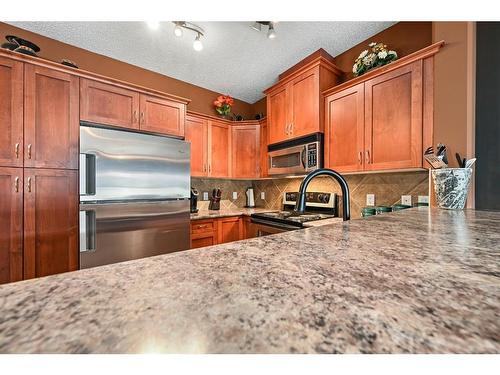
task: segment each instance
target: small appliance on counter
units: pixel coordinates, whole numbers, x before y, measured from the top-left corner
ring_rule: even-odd
[[[198,211],[197,205],[199,193],[197,189],[193,187],[191,187],[190,206],[190,213],[197,213]]]
[[[210,201],[209,206],[209,210],[220,210],[220,206],[221,194],[222,194],[220,189],[213,189],[212,191],[212,195],[209,199]]]
[[[245,207],[248,208],[254,208],[255,206],[254,192],[253,188],[251,188],[249,187],[246,191],[246,203]]]
[[[306,210],[303,214],[294,211],[299,192],[285,192],[283,198],[283,211],[255,213],[251,215],[251,221],[256,227],[258,237],[271,234],[300,229],[304,227],[303,224],[309,221],[314,221],[338,217],[337,204],[337,197],[335,193],[313,192],[306,193]]]

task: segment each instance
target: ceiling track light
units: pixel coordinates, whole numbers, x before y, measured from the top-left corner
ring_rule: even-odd
[[[273,39],[277,37],[274,27],[274,25],[278,22],[274,21],[255,21],[250,27],[255,30],[260,32],[262,30],[262,26],[267,26],[268,28],[267,36],[269,39]]]
[[[196,51],[200,51],[203,49],[203,45],[201,39],[202,36],[204,36],[204,30],[197,25],[186,21],[172,21],[175,25],[174,30],[174,35],[180,38],[183,34],[184,29],[192,31],[196,33],[195,39],[193,43],[193,49]]]

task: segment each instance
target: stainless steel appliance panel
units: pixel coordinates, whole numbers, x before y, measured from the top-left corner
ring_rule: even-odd
[[[190,245],[190,225],[189,200],[179,200],[175,201],[98,204],[80,204],[80,269],[157,255],[189,249]]]
[[[161,136],[142,134],[118,130],[80,125],[80,202],[139,200],[190,198],[190,144],[181,140]]]

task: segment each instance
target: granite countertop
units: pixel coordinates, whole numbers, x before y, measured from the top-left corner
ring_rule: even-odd
[[[224,217],[241,216],[249,216],[253,213],[266,212],[273,212],[277,210],[258,208],[239,208],[237,209],[232,209],[210,210],[200,210],[196,213],[191,213],[191,220],[211,219],[216,218]]]
[[[131,353],[157,352],[232,353],[340,353],[344,352],[381,353],[499,353],[500,347],[500,213],[468,210],[462,211],[417,208],[367,218],[127,262],[0,286],[0,352]]]

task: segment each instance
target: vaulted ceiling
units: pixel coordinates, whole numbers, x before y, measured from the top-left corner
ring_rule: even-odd
[[[276,39],[267,39],[265,30],[258,32],[250,28],[251,22],[195,22],[205,30],[205,37],[202,38],[204,49],[198,53],[192,46],[195,34],[186,31],[181,38],[173,35],[174,25],[170,22],[161,22],[158,30],[152,30],[143,22],[9,22],[13,25],[79,47],[212,90],[228,94],[239,99],[252,103],[263,97],[262,91],[276,82],[278,75],[311,53],[320,48],[335,56],[395,23],[393,22],[278,22],[275,27],[277,35]]]

